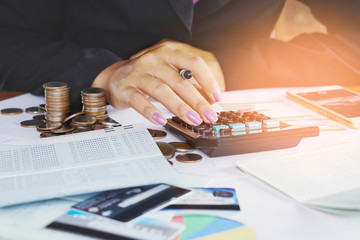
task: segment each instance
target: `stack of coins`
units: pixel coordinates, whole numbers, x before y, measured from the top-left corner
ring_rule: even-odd
[[[94,117],[98,120],[104,120],[108,118],[108,115],[106,111],[106,102],[105,93],[104,89],[100,88],[88,88],[81,91],[81,92],[83,107],[82,111],[88,116]]]
[[[48,82],[43,85],[45,92],[45,100],[46,104],[45,106],[46,112],[45,117],[47,122],[54,123],[61,123],[67,117],[69,112],[70,112],[69,89],[68,85],[66,83],[58,82]]]
[[[83,104],[83,111],[77,112],[70,114],[69,88],[66,83],[58,82],[48,82],[43,85],[45,96],[45,100],[46,104],[41,104],[37,107],[29,107],[25,109],[26,113],[32,114],[45,113],[44,115],[36,115],[31,119],[23,121],[19,124],[23,127],[30,127],[37,128],[37,132],[41,132],[40,137],[49,137],[95,130],[117,127],[122,125],[109,117],[106,111],[106,104],[105,91],[100,88],[89,88],[85,89],[81,92]],[[23,113],[24,109],[14,108],[8,108],[0,110],[0,114],[7,115],[14,115]]]

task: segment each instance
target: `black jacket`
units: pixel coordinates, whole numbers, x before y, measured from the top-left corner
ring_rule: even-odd
[[[291,86],[331,84],[336,83],[346,85],[359,83],[360,60],[360,0],[304,0],[312,9],[315,17],[327,26],[329,35],[319,34],[301,35],[288,43],[268,38],[283,7],[284,0],[201,0],[194,6],[191,0],[0,0],[0,90],[32,91],[39,94],[43,92],[41,84],[51,81],[67,82],[71,88],[71,101],[78,101],[81,89],[88,87],[99,73],[105,68],[115,62],[127,58],[138,51],[154,44],[164,38],[187,42],[197,47],[213,52],[217,57],[223,69],[228,90],[258,87]]]

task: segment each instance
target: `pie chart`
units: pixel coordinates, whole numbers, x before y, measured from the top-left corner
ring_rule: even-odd
[[[229,219],[219,217],[215,216],[205,215],[178,215],[173,217],[172,221],[182,223],[185,225],[185,229],[182,231],[181,235],[176,238],[178,240],[188,240],[192,239],[197,240],[233,240],[231,239],[257,240],[256,235],[254,231],[240,222]]]

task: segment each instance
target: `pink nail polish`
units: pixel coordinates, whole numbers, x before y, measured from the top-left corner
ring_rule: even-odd
[[[216,113],[210,109],[209,108],[205,110],[204,114],[205,116],[212,124],[216,122],[217,120],[218,122],[218,118]]]
[[[200,125],[202,123],[202,119],[200,117],[196,112],[190,110],[186,113],[186,117],[192,122],[196,125]]]
[[[217,102],[221,101],[222,98],[221,93],[219,90],[220,89],[215,89],[213,93],[213,95],[215,99]]]
[[[156,121],[158,123],[163,126],[166,125],[167,121],[160,113],[156,112],[152,115],[152,119]]]

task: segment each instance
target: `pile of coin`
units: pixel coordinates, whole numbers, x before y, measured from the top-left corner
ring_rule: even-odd
[[[94,117],[98,120],[103,120],[108,118],[108,115],[106,111],[106,102],[105,93],[104,89],[100,88],[88,88],[81,91],[82,100],[83,108],[83,112],[88,116]]]
[[[48,137],[81,132],[121,126],[118,122],[108,117],[106,109],[106,102],[105,91],[100,88],[88,88],[81,91],[83,106],[83,111],[70,114],[69,86],[65,83],[59,82],[48,82],[43,85],[45,96],[45,100],[46,104],[40,104],[39,106],[26,108],[26,113],[34,114],[45,113],[43,114],[34,116],[33,119],[23,121],[19,124],[23,127],[30,127],[37,128],[37,131],[41,132],[40,137]],[[16,108],[1,109],[1,114],[6,115],[16,115],[24,112],[22,109]]]
[[[52,124],[61,126],[62,121],[67,117],[70,111],[69,88],[66,83],[58,82],[47,82],[43,86],[45,93],[45,97],[46,107],[45,105],[46,113],[46,121],[52,123]]]

